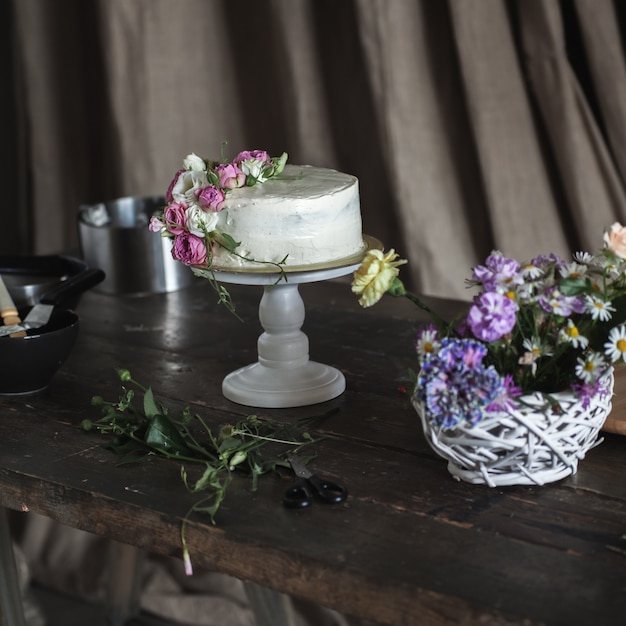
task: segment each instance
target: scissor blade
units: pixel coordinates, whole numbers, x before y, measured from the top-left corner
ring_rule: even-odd
[[[294,472],[298,477],[306,479],[310,478],[314,474],[309,470],[307,469],[301,459],[296,455],[292,453],[288,453],[287,458]]]

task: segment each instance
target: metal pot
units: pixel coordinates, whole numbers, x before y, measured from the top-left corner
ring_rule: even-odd
[[[88,265],[103,268],[107,277],[96,290],[108,294],[144,295],[174,291],[190,285],[194,276],[189,268],[171,257],[171,241],[149,230],[148,226],[151,216],[165,205],[165,198],[158,197],[124,197],[113,201],[81,206],[78,215],[78,225],[82,254]]]

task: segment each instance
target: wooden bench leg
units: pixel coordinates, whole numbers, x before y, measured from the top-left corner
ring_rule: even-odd
[[[23,605],[9,524],[7,511],[4,507],[0,507],[0,626],[25,626]]]
[[[244,584],[248,599],[256,620],[256,626],[292,626],[296,623],[293,607],[288,596],[258,585],[246,582]]]

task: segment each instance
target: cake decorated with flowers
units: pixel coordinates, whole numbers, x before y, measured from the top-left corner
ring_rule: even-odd
[[[334,170],[306,165],[286,165],[287,154],[272,159],[265,151],[243,151],[231,162],[214,163],[191,153],[183,160],[184,167],[176,173],[166,193],[166,205],[161,216],[152,217],[150,229],[172,239],[172,254],[175,259],[194,268],[216,270],[237,271],[303,268],[347,259],[364,251],[358,182],[358,178]]]

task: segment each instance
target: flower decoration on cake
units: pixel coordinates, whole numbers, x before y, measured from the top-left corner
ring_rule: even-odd
[[[177,171],[167,190],[165,198],[167,203],[162,215],[151,217],[150,230],[173,239],[172,250],[173,258],[189,266],[206,269],[211,267],[213,246],[220,246],[235,254],[240,243],[218,228],[218,215],[224,207],[227,196],[233,189],[262,183],[282,173],[287,160],[287,154],[283,153],[280,157],[272,158],[265,150],[241,151],[232,162],[218,163],[206,160],[193,153],[184,158],[183,168]]]
[[[224,208],[228,194],[236,189],[261,184],[281,174],[287,161],[287,154],[283,153],[280,157],[272,157],[264,150],[241,151],[232,162],[216,162],[204,159],[192,152],[183,161],[183,168],[179,169],[170,183],[165,196],[167,204],[161,214],[152,216],[149,226],[150,230],[172,240],[172,258],[190,267],[196,275],[207,278],[217,293],[221,303],[234,313],[235,309],[227,289],[217,281],[213,269],[213,255],[216,245],[232,254],[252,263],[268,263],[281,269],[283,261],[278,263],[249,258],[236,252],[241,243],[234,240],[220,225],[219,214]]]
[[[370,251],[354,276],[352,287],[363,307],[377,303],[384,293],[409,299],[429,314],[430,322],[419,330],[416,340],[418,369],[412,398],[425,407],[430,419],[443,429],[453,429],[460,423],[472,425],[479,423],[485,414],[507,408],[527,394],[542,393],[553,411],[558,409],[551,400],[551,393],[572,390],[584,407],[597,394],[609,393],[606,388],[607,375],[615,364],[626,362],[626,228],[617,222],[604,233],[604,246],[595,253],[577,252],[569,262],[554,254],[539,256],[524,264],[497,251],[492,252],[483,263],[473,268],[468,287],[480,289],[462,315],[451,321],[445,320],[420,298],[407,291],[399,276],[399,266],[404,263],[395,252]]]

